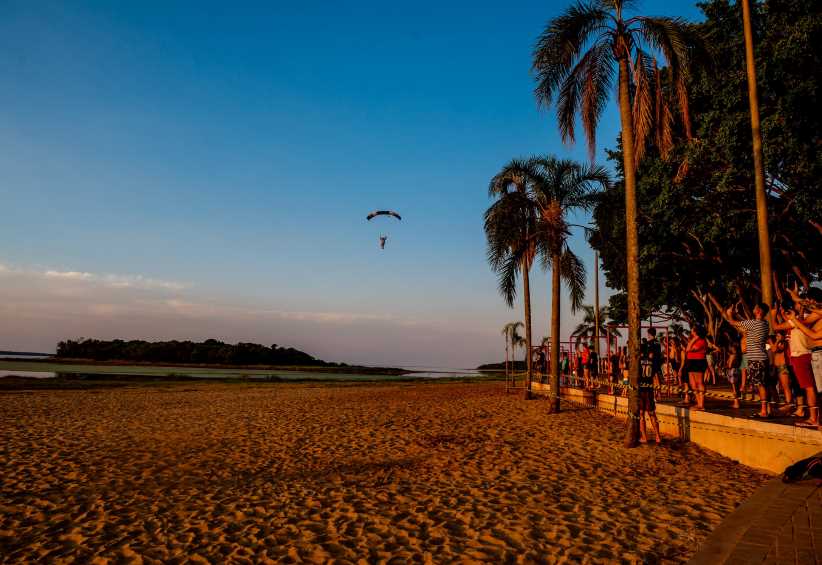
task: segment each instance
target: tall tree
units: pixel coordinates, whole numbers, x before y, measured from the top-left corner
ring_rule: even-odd
[[[571,250],[568,243],[570,232],[566,216],[572,210],[590,210],[594,202],[593,195],[596,188],[607,189],[610,180],[605,168],[583,165],[570,160],[561,160],[550,156],[534,159],[534,167],[539,173],[533,185],[533,197],[540,214],[541,253],[545,266],[551,269],[551,405],[550,410],[556,412],[560,410],[559,389],[559,377],[561,310],[561,296],[560,285],[564,282],[569,291],[572,312],[576,312],[582,304],[585,287],[585,269],[583,263]]]
[[[533,68],[537,76],[536,97],[543,106],[556,105],[560,132],[564,141],[574,142],[577,116],[581,119],[592,161],[595,153],[597,124],[611,93],[615,71],[617,76],[618,105],[620,110],[625,194],[627,284],[631,391],[625,444],[630,447],[638,444],[638,390],[640,325],[639,252],[635,171],[644,154],[647,143],[652,137],[665,155],[673,146],[674,106],[678,107],[682,118],[681,124],[687,136],[691,135],[686,85],[693,53],[699,49],[698,37],[684,20],[677,18],[635,16],[627,18],[623,12],[628,0],[600,0],[577,3],[549,22],[539,39],[533,57]],[[664,96],[659,69],[649,50],[661,53],[667,63],[673,104]]]
[[[752,151],[754,167],[755,191],[755,196],[757,215],[759,256],[760,260],[760,276],[763,302],[771,304],[773,300],[770,243],[768,223],[767,200],[759,107],[751,16],[750,0],[741,0],[743,25],[745,42],[747,80],[752,136]]]
[[[498,274],[499,290],[509,307],[513,307],[517,294],[517,281],[522,276],[525,335],[525,350],[526,372],[525,399],[530,397],[532,377],[532,361],[530,353],[532,342],[532,331],[530,293],[530,273],[537,251],[537,212],[528,194],[528,185],[533,182],[525,163],[515,160],[508,164],[503,171],[492,179],[489,189],[489,196],[497,198],[484,214],[484,225],[487,242],[487,256],[492,269]],[[511,175],[505,183],[498,181],[498,177],[510,170],[518,170],[521,174]]]
[[[522,339],[518,332],[519,328],[523,327],[523,323],[520,321],[516,321],[505,324],[500,332],[504,336],[506,353],[505,366],[506,376],[508,375],[509,365],[509,345],[512,357],[511,362],[515,361],[514,356],[517,346],[521,343]]]
[[[643,314],[662,310],[676,313],[683,319],[705,322],[710,329],[707,311],[713,307],[704,298],[709,289],[724,305],[742,299],[749,304],[762,300],[758,256],[758,225],[752,192],[754,181],[744,42],[737,2],[714,0],[699,5],[706,18],[699,25],[717,69],[723,69],[722,80],[704,69],[695,69],[688,89],[697,143],[678,143],[672,151],[678,158],[665,160],[653,148],[642,162],[637,180],[640,222],[640,277]],[[822,277],[822,198],[822,153],[819,149],[822,113],[816,111],[822,101],[822,3],[805,0],[770,0],[753,5],[753,29],[757,50],[757,63],[773,274],[782,283],[797,281],[806,287]],[[624,183],[620,180],[600,196],[594,214],[597,236],[590,241],[600,252],[608,286],[620,290],[610,300],[612,316],[622,322],[626,316]],[[688,173],[677,180],[679,158],[689,161]],[[619,149],[610,153],[618,169],[624,159]]]

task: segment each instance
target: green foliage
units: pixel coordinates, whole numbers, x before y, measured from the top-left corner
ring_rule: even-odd
[[[677,144],[668,160],[651,151],[638,169],[637,196],[639,207],[640,283],[643,312],[672,309],[688,317],[701,317],[703,307],[697,295],[710,291],[722,300],[758,299],[759,270],[750,123],[740,7],[724,0],[716,0],[700,5],[707,19],[698,29],[706,36],[714,64],[712,71],[695,71],[688,84],[696,140]],[[806,0],[770,0],[755,7],[754,26],[765,164],[768,187],[773,269],[782,283],[790,273],[807,285],[820,278],[822,262],[822,230],[818,227],[822,216],[822,138],[822,114],[817,110],[822,102],[822,3]],[[593,215],[597,230],[590,242],[600,251],[608,286],[622,290],[611,299],[611,313],[617,319],[624,317],[626,288],[624,196],[624,182],[619,182],[601,196]],[[619,147],[609,155],[621,171],[622,156]]]
[[[234,345],[211,339],[202,342],[182,341],[165,341],[151,342],[140,340],[109,340],[81,339],[61,341],[58,345],[56,357],[60,358],[91,359],[97,361],[119,361],[235,365],[286,365],[309,366],[334,366],[296,349],[279,347],[275,344],[270,347],[252,343],[238,343]]]

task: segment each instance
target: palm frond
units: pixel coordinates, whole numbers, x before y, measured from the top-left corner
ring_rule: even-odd
[[[595,131],[598,120],[606,104],[613,75],[613,55],[610,45],[604,41],[599,41],[584,54],[563,80],[559,89],[556,104],[558,124],[563,142],[571,145],[575,140],[575,123],[577,111],[581,112],[583,128],[590,148],[595,146]],[[593,151],[589,156],[593,161]]]
[[[673,116],[664,94],[661,77],[661,72],[657,65],[656,59],[653,60],[653,70],[655,81],[655,122],[656,144],[663,158],[667,158],[673,146]]]
[[[697,60],[701,63],[709,63],[710,57],[701,37],[688,22],[680,18],[658,17],[638,17],[633,18],[639,25],[639,32],[648,45],[662,52],[668,66],[672,87],[677,100],[686,136],[688,140],[692,138],[692,133],[687,91],[687,81],[692,61]]]
[[[585,293],[586,273],[585,267],[581,260],[566,246],[562,254],[560,262],[560,275],[569,291],[571,302],[571,308],[572,312],[576,312],[582,305]]]
[[[653,102],[651,80],[653,75],[652,62],[649,56],[640,49],[636,49],[636,58],[632,66],[632,74],[635,87],[632,112],[634,131],[634,149],[635,165],[638,166],[644,156],[647,141],[653,127]]]
[[[513,159],[502,168],[490,181],[488,190],[489,196],[498,196],[507,193],[513,186],[515,190],[521,191],[525,191],[532,172],[530,167],[529,160],[521,159]]]
[[[599,119],[607,104],[613,83],[614,67],[613,52],[610,45],[604,41],[596,44],[589,51],[590,57],[587,57],[587,67],[584,74],[581,102],[581,120],[588,144],[589,159],[592,163],[595,157],[596,147],[596,130]]]
[[[596,31],[603,28],[609,15],[599,2],[579,2],[567,9],[565,13],[551,20],[539,37],[534,49],[532,70],[536,73],[537,83],[535,94],[539,104],[545,107],[550,106],[560,86],[581,54],[591,35]]]

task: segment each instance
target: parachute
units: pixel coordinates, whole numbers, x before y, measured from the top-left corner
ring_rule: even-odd
[[[384,216],[393,217],[400,221],[402,220],[401,216],[396,212],[388,210],[379,210],[369,213],[366,218],[369,222],[376,217],[380,216]],[[388,237],[387,234],[381,233],[379,239],[379,244],[381,249],[383,250]]]
[[[385,210],[380,210],[369,213],[366,220],[371,220],[375,217],[382,215],[386,215],[395,217],[399,220],[402,220],[401,216],[397,212]]]

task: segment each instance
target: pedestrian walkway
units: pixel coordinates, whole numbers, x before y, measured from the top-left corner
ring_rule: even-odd
[[[810,480],[786,485],[779,479],[775,479],[765,485],[724,520],[709,537],[691,561],[691,565],[718,565],[767,564],[822,565],[822,481]]]

